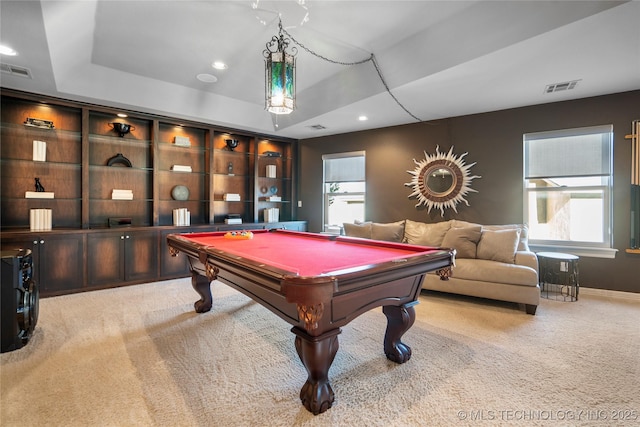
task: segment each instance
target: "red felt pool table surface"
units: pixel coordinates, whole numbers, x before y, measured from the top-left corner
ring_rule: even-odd
[[[338,238],[334,236],[305,233],[276,233],[260,230],[253,233],[253,239],[235,239],[225,238],[225,232],[191,234],[182,236],[195,243],[217,249],[288,271],[301,276],[318,276],[399,259],[431,253],[438,249],[427,247],[349,238]]]

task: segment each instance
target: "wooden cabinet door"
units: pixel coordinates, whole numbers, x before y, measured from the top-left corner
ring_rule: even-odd
[[[119,283],[124,280],[124,233],[120,232],[110,232],[108,233],[93,233],[88,235],[87,240],[88,286],[104,286]]]
[[[157,279],[157,269],[158,239],[156,230],[142,231],[123,230],[114,232],[97,233],[88,235],[88,258],[89,286],[100,286],[117,285],[125,282],[151,280]]]
[[[170,255],[169,248],[167,242],[167,235],[174,233],[187,233],[191,231],[186,229],[177,229],[171,230],[162,231],[160,235],[160,273],[161,279],[166,279],[178,277],[185,277],[189,275],[189,264],[186,255],[182,254],[178,254],[178,256],[174,257]]]
[[[38,284],[43,295],[48,295],[64,293],[68,291],[81,289],[84,285],[83,270],[83,253],[84,249],[83,236],[80,234],[71,234],[67,235],[50,235],[40,239],[39,248],[39,272],[40,280]]]
[[[40,286],[40,280],[39,267],[40,263],[39,250],[39,243],[41,239],[44,242],[38,235],[17,235],[19,236],[3,237],[1,243],[1,251],[11,251],[19,249],[26,249],[31,250],[33,266],[32,277],[38,286]]]
[[[33,277],[42,296],[56,295],[83,288],[83,252],[84,246],[82,234],[72,234],[58,235],[54,234],[46,235],[29,234],[14,236],[2,240],[2,250],[20,249],[31,249],[33,260]]]
[[[156,230],[150,231],[142,231],[128,232],[124,233],[124,239],[125,249],[124,253],[125,275],[124,281],[157,280],[158,274],[158,234]]]

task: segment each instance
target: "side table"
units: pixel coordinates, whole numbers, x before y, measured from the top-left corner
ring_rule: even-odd
[[[564,301],[577,301],[579,292],[579,272],[578,265],[579,257],[574,255],[562,253],[550,252],[537,252],[539,267],[539,283],[541,290],[541,297],[548,299],[552,299]]]

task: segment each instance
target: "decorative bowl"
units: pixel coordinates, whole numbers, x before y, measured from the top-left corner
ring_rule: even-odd
[[[117,122],[112,122],[114,123],[109,123],[109,124],[115,132],[117,132],[120,137],[122,137],[131,131],[135,129],[134,127],[129,124]]]

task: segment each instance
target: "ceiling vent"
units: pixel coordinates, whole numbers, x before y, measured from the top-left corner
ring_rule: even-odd
[[[326,127],[322,125],[318,124],[314,125],[307,126],[310,128],[316,130],[321,130],[326,129]]]
[[[575,81],[570,81],[566,82],[551,84],[547,85],[545,89],[545,93],[551,93],[563,91],[567,90],[571,90],[575,88],[579,81],[580,80],[573,80]]]
[[[0,70],[5,73],[17,76],[25,77],[31,79],[32,77],[30,70],[26,68],[9,64],[1,63],[0,66]]]

